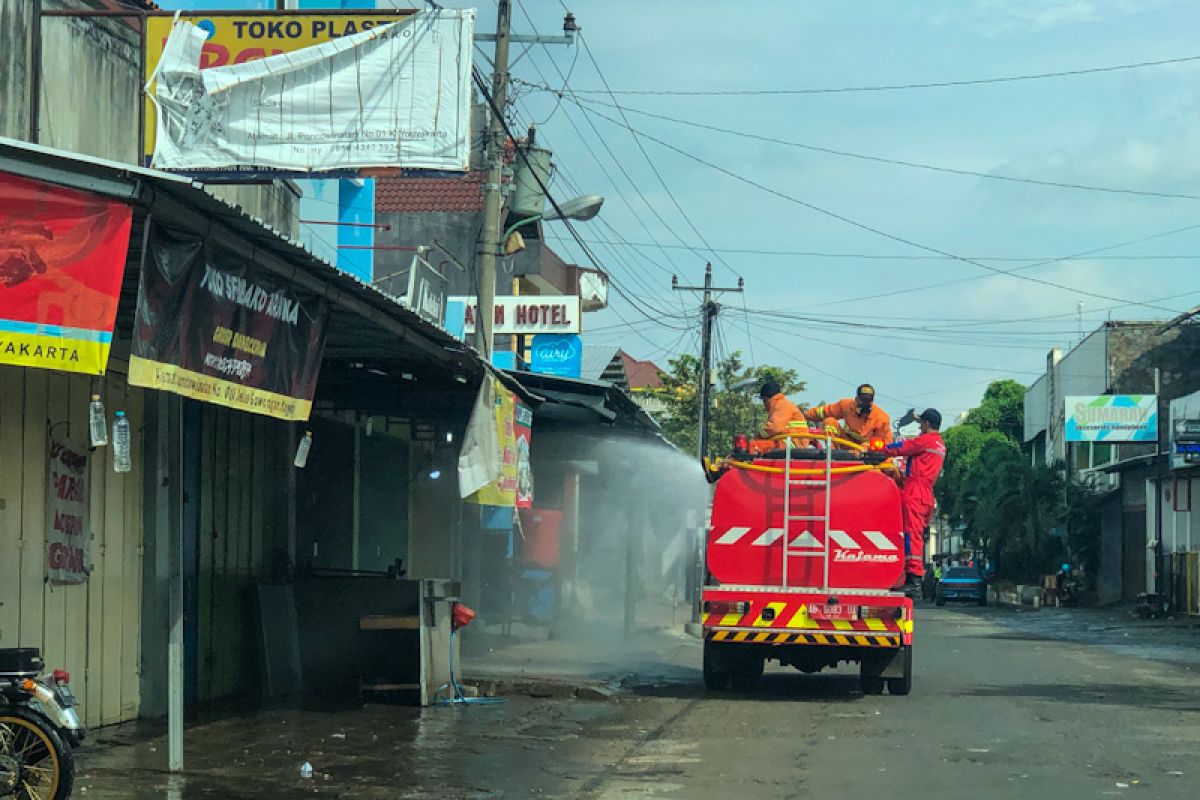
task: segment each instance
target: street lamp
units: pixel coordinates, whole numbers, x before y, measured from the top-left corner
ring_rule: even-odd
[[[503,237],[505,241],[518,229],[526,225],[540,220],[549,221],[564,219],[579,221],[586,221],[595,217],[599,212],[604,202],[604,197],[597,195],[583,195],[567,201],[558,205],[556,210],[546,214],[538,214],[519,220],[507,228]]]

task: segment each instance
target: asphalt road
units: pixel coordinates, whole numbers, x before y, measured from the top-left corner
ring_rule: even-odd
[[[923,608],[918,621],[915,688],[909,697],[863,697],[852,669],[807,676],[777,668],[767,674],[762,692],[752,696],[706,696],[694,685],[670,685],[622,711],[642,732],[613,765],[585,782],[580,797],[776,798],[807,797],[872,798],[970,798],[1143,796],[1157,798],[1196,797],[1200,767],[1195,756],[1200,739],[1200,676],[1188,668],[1115,653],[1095,645],[1049,640],[1002,625],[1004,611]]]
[[[188,731],[189,773],[169,785],[161,770],[161,740],[142,738],[122,744],[99,744],[83,754],[81,781],[88,798],[228,797],[461,798],[530,797],[599,798],[839,798],[972,798],[1195,797],[1200,783],[1200,673],[1188,666],[1107,649],[1103,628],[1092,643],[1041,638],[1034,622],[994,609],[925,609],[918,616],[915,687],[910,697],[863,697],[853,668],[809,676],[777,667],[769,668],[760,693],[707,695],[700,685],[698,641],[676,639],[665,651],[674,663],[641,673],[657,677],[635,685],[616,702],[514,697],[502,705],[418,710],[379,706],[337,712],[278,710],[217,722]],[[299,780],[296,767],[307,759],[317,772],[312,780]]]

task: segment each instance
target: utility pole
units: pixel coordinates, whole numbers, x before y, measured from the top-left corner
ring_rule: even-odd
[[[499,240],[503,205],[502,182],[504,162],[504,121],[501,116],[505,110],[508,78],[509,40],[511,17],[511,0],[498,0],[492,88],[492,99],[496,112],[489,113],[486,141],[487,178],[484,187],[484,221],[478,254],[479,269],[476,328],[485,362],[491,364],[493,349],[494,306],[496,283],[496,259],[501,244]]]
[[[573,15],[569,11],[563,19],[563,36],[511,35],[511,0],[497,0],[497,22],[495,35],[477,34],[474,42],[494,41],[493,75],[485,145],[487,173],[484,189],[484,219],[478,252],[477,334],[485,360],[490,363],[493,351],[494,305],[496,290],[496,260],[503,243],[501,239],[504,202],[503,181],[505,142],[506,131],[503,116],[507,101],[507,87],[509,79],[509,46],[511,42],[527,45],[526,51],[517,57],[518,62],[533,45],[560,44],[572,45],[579,30]]]
[[[678,291],[703,292],[701,310],[702,332],[702,342],[700,382],[699,434],[698,457],[703,461],[707,452],[712,380],[712,336],[714,323],[719,312],[719,305],[713,299],[713,293],[742,292],[744,288],[744,280],[739,277],[737,287],[714,287],[712,283],[712,264],[706,264],[704,286],[679,286],[677,276],[672,276],[672,289]]]

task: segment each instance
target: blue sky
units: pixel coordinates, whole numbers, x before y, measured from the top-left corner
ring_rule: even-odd
[[[746,279],[745,296],[725,295],[720,348],[741,351],[747,361],[795,367],[810,388],[797,399],[810,402],[845,396],[862,380],[876,384],[883,406],[897,414],[909,406],[937,405],[948,419],[975,404],[989,380],[1010,376],[1028,384],[1042,371],[1047,349],[1078,341],[1078,302],[1085,333],[1106,319],[1165,318],[1200,302],[1200,274],[1189,255],[1200,256],[1200,229],[1109,250],[1097,257],[1032,266],[1020,273],[1067,289],[1004,276],[857,228],[721,174],[645,138],[640,141],[671,193],[664,189],[631,133],[544,91],[518,91],[514,123],[539,122],[539,140],[553,149],[559,170],[552,188],[561,200],[580,192],[606,195],[600,219],[576,227],[634,304],[612,292],[612,309],[585,318],[585,341],[614,344],[664,365],[674,353],[698,352],[696,299],[670,292],[670,274],[698,284],[705,260],[713,260],[720,285]],[[1039,187],[874,163],[730,136],[637,115],[634,109],[816,146],[990,174],[1145,191],[1200,195],[1199,62],[1032,81],[904,91],[754,96],[619,96],[634,127],[740,176],[899,238],[959,256],[978,258],[1059,258],[1165,233],[1200,222],[1200,201]],[[617,90],[746,90],[909,84],[1061,71],[1199,55],[1200,4],[1178,0],[863,0],[857,3],[748,0],[569,0],[603,76]],[[531,50],[512,70],[521,81],[562,85],[551,59],[577,90],[604,88],[585,50],[555,45]],[[559,33],[564,5],[557,0],[517,0],[514,31]],[[443,1],[444,6],[479,7],[479,30],[494,29],[495,3]],[[707,252],[692,224],[712,248],[822,253],[840,257]],[[589,259],[572,243],[555,243],[567,257],[585,265]],[[804,322],[762,315],[760,309],[811,318]],[[1018,268],[1023,262],[987,260],[994,269]],[[665,245],[633,248],[619,241]]]
[[[1163,318],[1200,303],[1200,277],[1192,259],[1150,259],[1145,256],[1200,255],[1200,229],[1108,251],[1105,256],[1032,267],[1023,275],[1144,306],[1129,305],[1011,277],[949,259],[896,260],[720,253],[723,263],[706,250],[658,180],[629,132],[593,115],[590,119],[664,224],[646,206],[616,167],[581,108],[542,92],[524,92],[515,109],[519,123],[535,119],[560,168],[554,189],[563,200],[579,190],[608,197],[601,218],[577,227],[585,238],[692,245],[699,251],[592,244],[601,263],[646,309],[614,296],[612,310],[588,316],[586,341],[622,344],[632,354],[665,363],[672,353],[697,351],[696,337],[676,329],[695,302],[670,293],[670,273],[696,284],[709,257],[722,285],[746,278],[745,306],[810,316],[821,321],[802,323],[752,314],[752,349],[739,296],[727,295],[721,322],[723,347],[760,362],[794,367],[809,383],[807,402],[844,396],[860,381],[874,382],[887,409],[935,405],[948,417],[974,404],[991,378],[1036,379],[1048,349],[1077,341],[1077,304],[1082,301],[1085,333],[1105,319]],[[978,0],[887,2],[582,2],[568,2],[607,81],[615,89],[699,90],[776,89],[922,83],[1058,71],[1193,56],[1200,9],[1195,3],[1160,1]],[[1136,190],[1199,195],[1198,62],[1072,77],[926,90],[787,96],[618,96],[626,107],[828,148],[993,174]],[[1200,223],[1200,200],[1157,198],[1041,187],[871,163],[723,135],[629,113],[633,127],[758,183],[901,238],[957,255],[999,258],[1064,257]],[[920,256],[925,252],[782,200],[644,139],[641,143],[683,210],[713,248]],[[566,74],[577,54],[571,47],[534,48],[512,71],[523,81],[562,84],[549,58]],[[557,0],[522,0],[513,15],[516,32],[531,30],[522,8],[545,34],[560,29],[563,7]],[[602,89],[602,82],[583,50],[570,77],[575,89]],[[931,332],[835,327],[830,321],[941,329]],[[952,286],[867,299],[871,296],[964,278]],[[494,3],[480,4],[480,30],[493,26]],[[576,246],[559,248],[586,264]],[[1021,262],[987,261],[1008,270]]]

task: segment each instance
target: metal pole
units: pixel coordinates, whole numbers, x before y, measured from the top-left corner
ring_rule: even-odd
[[[708,446],[708,428],[710,412],[711,375],[712,371],[712,329],[720,307],[712,298],[714,292],[743,292],[743,280],[739,278],[738,287],[714,287],[712,283],[712,267],[710,262],[706,266],[704,285],[702,287],[680,286],[675,276],[672,280],[672,289],[678,291],[696,291],[703,292],[701,311],[702,321],[702,347],[700,371],[700,404],[699,411],[698,456],[701,461],[706,457]]]
[[[159,408],[163,415],[159,430],[167,433],[164,446],[167,467],[164,481],[169,489],[162,494],[168,498],[169,508],[167,515],[170,533],[169,598],[168,676],[168,737],[169,771],[178,773],[184,769],[183,733],[184,729],[184,584],[183,509],[184,487],[183,472],[184,454],[183,398],[161,394]],[[170,437],[171,425],[175,426],[175,437]]]
[[[496,282],[496,260],[500,245],[500,228],[503,205],[502,183],[504,144],[504,121],[500,116],[505,110],[508,73],[509,34],[511,19],[511,0],[498,0],[496,39],[491,97],[496,110],[490,114],[486,138],[488,170],[484,191],[484,222],[478,252],[478,295],[476,328],[484,360],[490,363],[493,351],[493,320]]]
[[[149,166],[150,160],[146,158],[146,128],[147,120],[146,107],[148,101],[144,91],[147,68],[147,18],[144,14],[139,21],[139,48],[138,61],[139,65],[138,84],[138,119],[136,163],[140,166]]]
[[[700,387],[699,428],[698,441],[699,458],[703,461],[708,451],[708,431],[712,365],[712,330],[716,312],[712,299],[712,268],[710,263],[706,265],[702,306],[702,345]]]
[[[28,128],[28,138],[31,143],[38,143],[40,134],[40,99],[42,83],[42,34],[43,0],[37,0],[31,22],[31,30],[30,55],[31,71],[29,85],[30,94],[28,108],[29,115]]]
[[[1164,457],[1164,451],[1161,443],[1164,430],[1161,397],[1161,369],[1154,367],[1154,389],[1158,410],[1159,432],[1155,442],[1156,447],[1157,475],[1155,482],[1155,513],[1154,592],[1160,596],[1160,601],[1166,587],[1163,575],[1165,564],[1163,537],[1164,518],[1163,509],[1163,486],[1166,478],[1164,469],[1170,456]]]

